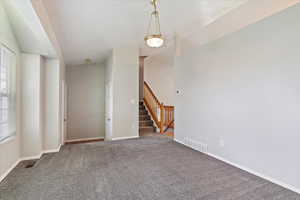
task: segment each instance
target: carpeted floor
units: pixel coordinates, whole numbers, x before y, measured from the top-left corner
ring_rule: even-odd
[[[141,200],[236,200],[300,200],[300,196],[290,191],[207,156],[176,143],[167,137],[152,135],[133,140],[69,145],[64,146],[59,153],[45,155],[31,168],[26,169],[23,162],[0,184],[0,200]]]

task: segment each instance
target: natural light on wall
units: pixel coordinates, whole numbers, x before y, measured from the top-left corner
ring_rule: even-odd
[[[1,45],[0,62],[0,142],[6,139],[11,136],[15,135],[16,131],[16,57],[15,53],[10,50],[4,46]]]

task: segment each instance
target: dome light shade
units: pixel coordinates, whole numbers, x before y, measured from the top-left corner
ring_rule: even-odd
[[[150,47],[153,48],[159,48],[163,46],[164,42],[164,40],[161,35],[149,35],[151,36],[146,36],[145,39],[146,44]]]
[[[154,48],[159,48],[163,46],[165,41],[164,40],[162,36],[161,31],[160,24],[159,13],[157,9],[157,4],[158,0],[151,0],[151,4],[154,6],[154,10],[151,14],[148,29],[147,34],[145,38],[146,45],[149,47]]]

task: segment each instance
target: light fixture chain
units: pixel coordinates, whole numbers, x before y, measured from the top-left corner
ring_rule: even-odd
[[[149,35],[151,27],[152,21],[152,19],[153,15],[151,14],[149,22],[147,31],[147,35]]]
[[[160,21],[159,13],[157,12],[156,11],[157,23],[157,29],[160,36],[161,34]]]
[[[157,1],[159,0],[152,0],[152,3],[154,7],[154,10],[157,11]]]

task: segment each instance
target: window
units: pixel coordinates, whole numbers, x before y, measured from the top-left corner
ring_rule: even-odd
[[[14,53],[4,46],[0,46],[1,47],[0,58],[0,142],[5,139],[15,134],[16,130],[16,97],[15,99],[16,89],[15,79],[16,75],[16,57]]]

